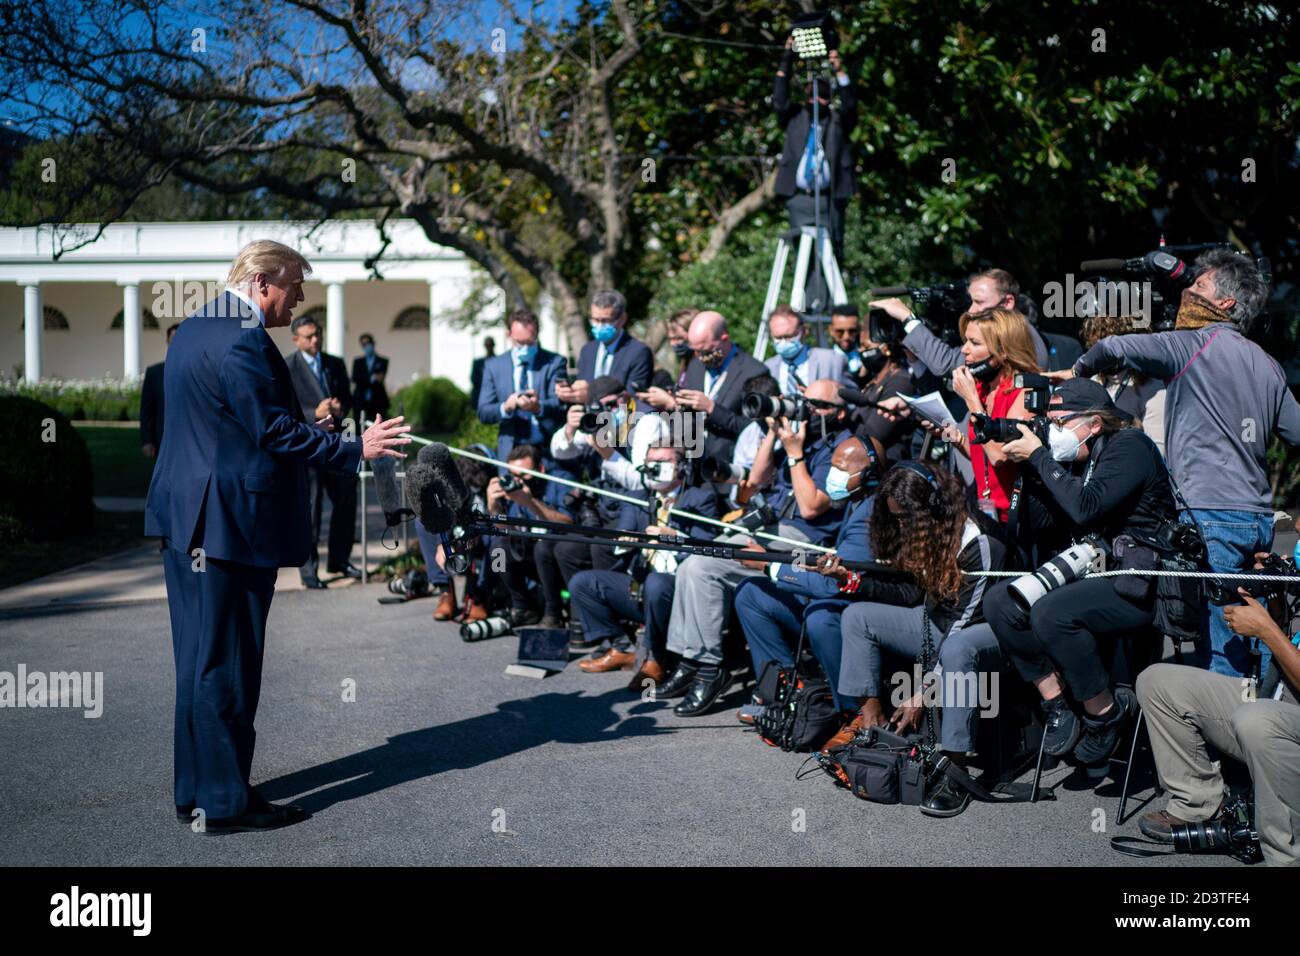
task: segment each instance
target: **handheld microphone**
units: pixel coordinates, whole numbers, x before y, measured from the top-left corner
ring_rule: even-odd
[[[406,491],[408,505],[429,532],[440,535],[446,558],[446,568],[452,574],[463,574],[468,570],[470,562],[469,552],[477,542],[477,537],[465,527],[473,522],[471,504],[472,498],[444,443],[432,443],[421,449],[414,464],[407,468]]]
[[[397,478],[397,459],[387,456],[383,456],[373,461],[370,466],[374,476],[377,495],[381,509],[384,511],[387,527],[391,528],[416,515],[415,511],[403,506]]]

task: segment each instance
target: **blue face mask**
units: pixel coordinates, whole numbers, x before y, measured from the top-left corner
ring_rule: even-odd
[[[826,479],[826,491],[829,498],[834,502],[843,501],[851,495],[848,485],[852,475],[832,465]]]
[[[374,345],[369,343],[363,346],[363,352],[366,358],[373,358],[375,353]]]
[[[598,343],[607,344],[612,341],[617,337],[619,330],[613,323],[592,323],[590,327],[593,337]]]
[[[798,340],[774,340],[774,347],[781,358],[788,362],[795,362],[804,350],[804,346],[802,342]]]
[[[515,360],[521,364],[526,364],[532,361],[537,351],[537,346],[535,343],[530,345],[517,345],[512,348],[512,354]]]

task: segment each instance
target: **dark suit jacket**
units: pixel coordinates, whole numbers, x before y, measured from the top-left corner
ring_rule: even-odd
[[[503,418],[500,407],[515,390],[513,358],[509,352],[486,359],[477,410],[481,423],[498,425],[498,458],[503,461],[515,444],[527,441],[530,430],[528,415],[516,414]],[[556,396],[555,386],[565,372],[566,364],[562,356],[539,347],[530,366],[534,386],[542,403],[538,423],[543,435],[543,454],[549,457],[549,442],[553,433],[565,423],[566,407]]]
[[[204,548],[205,556],[265,568],[301,566],[307,559],[312,542],[307,486],[308,465],[355,473],[361,460],[362,442],[318,429],[304,421],[286,362],[261,324],[246,327],[240,317],[243,308],[236,296],[226,293],[180,324],[168,353],[165,387],[166,439],[155,466],[146,505],[145,535],[163,537],[174,549]]]
[[[156,449],[160,448],[164,427],[164,411],[165,407],[164,386],[164,363],[160,362],[150,366],[146,370],[142,384],[140,416],[141,445],[152,444]]]
[[[471,367],[471,375],[470,404],[477,411],[481,390],[485,364],[488,359],[496,356],[484,356],[473,359]]]
[[[303,419],[309,424],[315,422],[315,409],[324,398],[331,397],[339,399],[342,405],[340,415],[335,416],[335,428],[341,427],[342,419],[348,415],[352,397],[346,367],[342,359],[324,352],[319,353],[322,369],[329,389],[327,393],[322,391],[321,385],[300,351],[295,349],[285,356],[295,395],[299,403]]]
[[[609,374],[620,380],[629,391],[640,391],[648,388],[653,375],[654,364],[652,351],[644,343],[634,338],[626,330],[615,344],[614,355]],[[596,378],[595,367],[599,344],[593,340],[585,343],[580,352],[577,367],[579,379],[591,382]]]
[[[836,200],[848,200],[857,190],[851,145],[849,136],[857,120],[857,93],[853,81],[842,87],[833,81],[831,102],[820,110],[823,147],[830,170],[830,196]],[[812,118],[811,108],[806,100],[804,80],[794,77],[798,83],[797,99],[791,97],[791,77],[788,71],[786,76],[777,76],[774,84],[773,107],[785,135],[782,153],[779,160],[775,190],[777,196],[788,197],[798,191],[796,175],[799,163],[804,153]]]
[[[730,462],[737,437],[751,422],[740,413],[745,384],[752,379],[769,374],[768,369],[750,354],[738,348],[726,369],[726,376],[714,399],[714,409],[705,418],[705,455]],[[684,388],[705,391],[705,368],[698,358],[692,357],[685,373]]]
[[[376,412],[386,416],[389,404],[389,397],[384,383],[372,383],[370,379],[372,374],[386,374],[389,366],[388,358],[376,354],[374,370],[367,370],[365,356],[360,356],[354,359],[351,376],[352,388],[351,396],[352,406],[357,412],[365,411],[371,414]],[[371,393],[369,401],[365,400],[368,387]]]

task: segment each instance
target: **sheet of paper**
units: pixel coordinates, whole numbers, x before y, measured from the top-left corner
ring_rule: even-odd
[[[902,395],[898,396],[907,404],[914,414],[940,426],[953,425],[957,424],[951,413],[938,392],[934,391],[923,396],[917,397]]]

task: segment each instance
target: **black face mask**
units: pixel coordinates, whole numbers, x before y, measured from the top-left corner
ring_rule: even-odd
[[[704,367],[710,371],[716,371],[720,368],[727,356],[727,351],[720,349],[715,349],[705,352],[697,353],[696,357],[700,360]]]
[[[980,362],[965,366],[971,375],[978,381],[986,384],[993,381],[997,377],[1001,370],[999,365],[994,365],[992,357]]]
[[[864,372],[868,378],[874,378],[884,367],[888,359],[878,347],[860,352],[860,357]]]
[[[686,341],[672,344],[672,349],[675,355],[679,358],[686,358],[692,354],[692,349]]]

